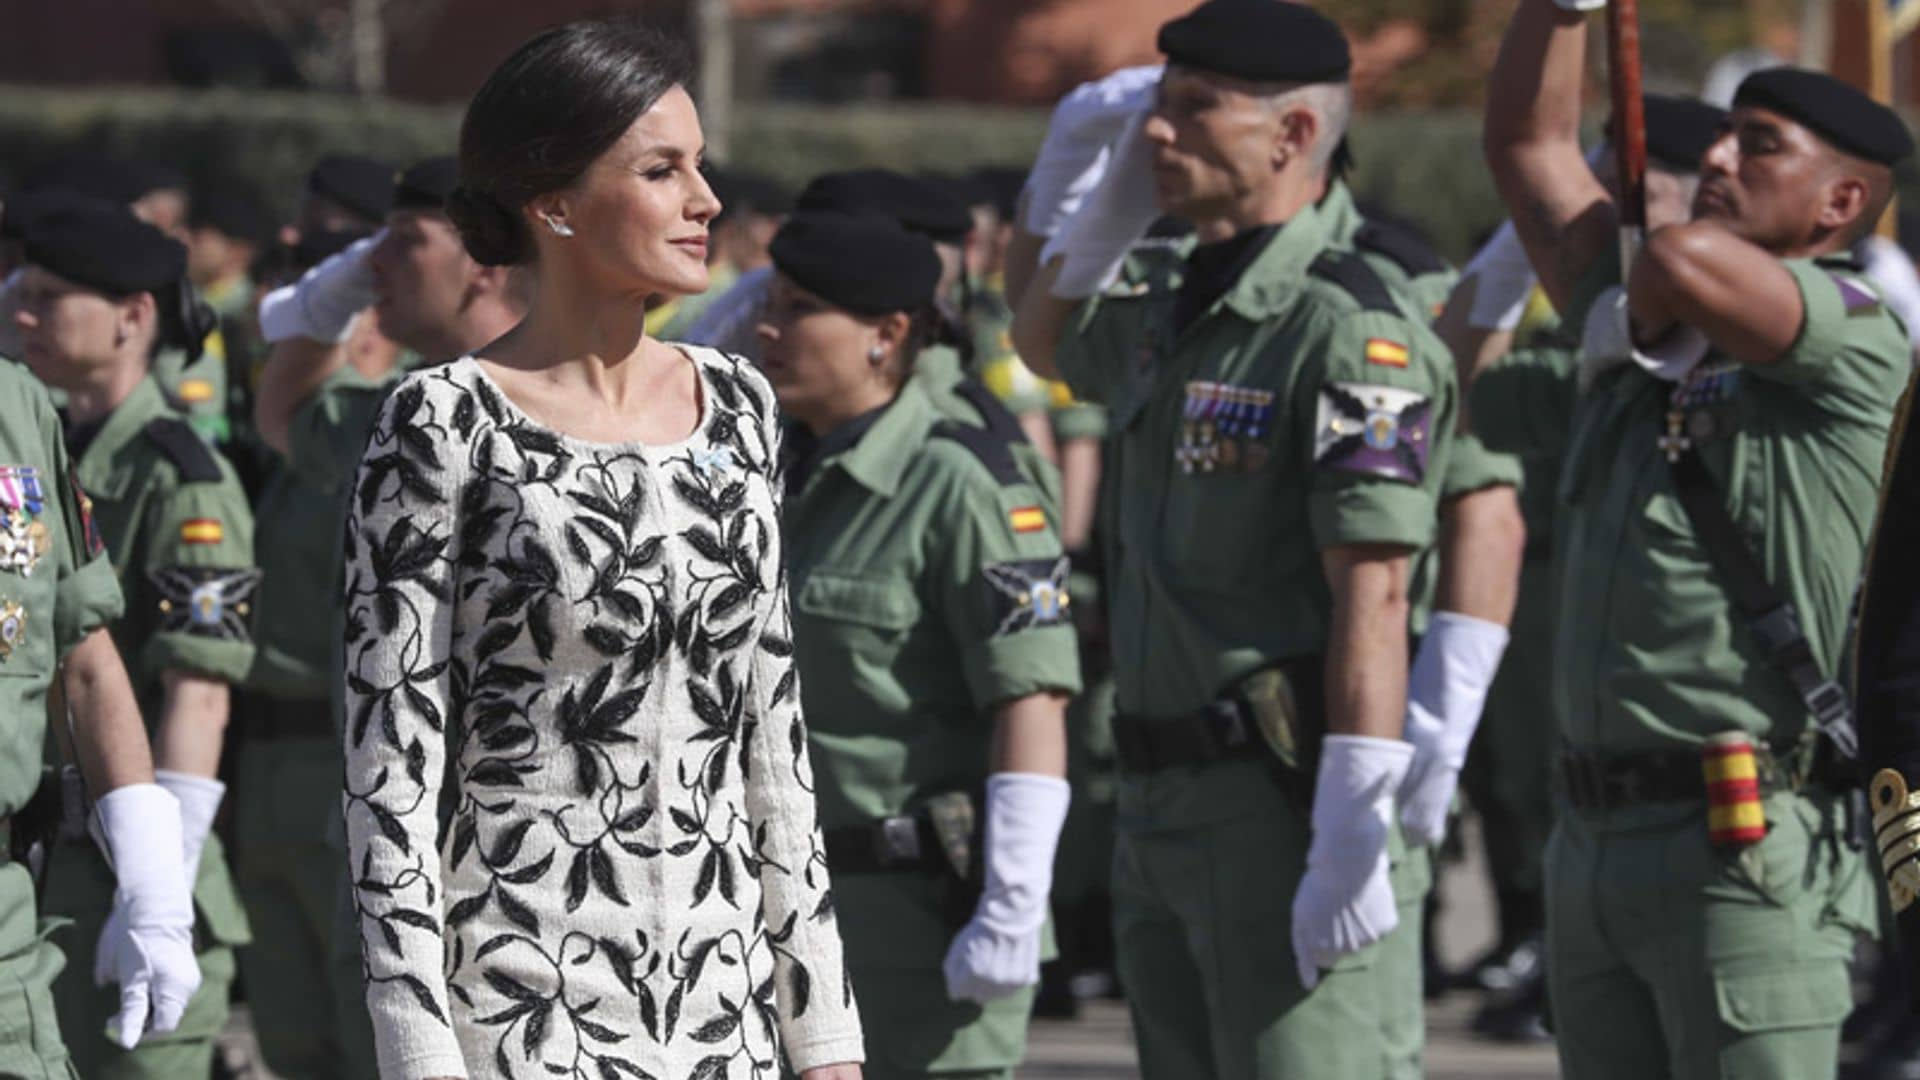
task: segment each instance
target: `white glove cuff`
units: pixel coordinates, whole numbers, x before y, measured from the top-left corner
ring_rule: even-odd
[[[1330,735],[1324,738],[1312,813],[1313,851],[1320,852],[1324,841],[1355,842],[1373,847],[1374,852],[1384,850],[1387,826],[1395,796],[1412,762],[1415,747],[1402,740],[1350,735]]]
[[[295,285],[272,291],[263,301],[259,312],[262,336],[269,344],[298,337],[324,342],[342,343],[350,332],[355,316],[375,302],[369,256],[386,235],[385,229],[357,241],[308,270]]]
[[[1474,256],[1462,273],[1462,278],[1473,278],[1476,282],[1475,294],[1469,311],[1469,324],[1475,328],[1508,331],[1518,326],[1537,278],[1510,220],[1503,223],[1490,240]]]
[[[190,874],[197,868],[199,854],[211,829],[226,791],[226,785],[215,779],[167,770],[155,770],[156,782],[176,798],[179,805],[186,865]]]
[[[127,899],[128,923],[132,927],[190,925],[192,918],[190,894],[181,856],[183,845],[179,802],[159,784],[140,783],[122,786],[107,793],[95,801],[93,816],[105,854],[116,875],[119,891]]]
[[[1442,611],[1433,614],[1409,676],[1410,721],[1416,712],[1438,722],[1417,730],[1410,722],[1408,740],[1424,752],[1434,753],[1455,769],[1462,768],[1487,695],[1510,637],[1508,629],[1500,624],[1454,612]]]
[[[1681,324],[1675,326],[1658,342],[1645,346],[1634,345],[1631,355],[1634,363],[1658,379],[1670,382],[1682,382],[1705,357],[1711,346],[1703,332],[1691,325]]]
[[[1586,13],[1606,8],[1606,0],[1554,0],[1555,5],[1566,11],[1580,13]]]
[[[988,778],[986,791],[985,886],[979,914],[998,932],[1014,934],[1037,931],[1046,919],[1054,859],[1071,798],[1071,785],[1059,777],[1025,773],[996,773]]]

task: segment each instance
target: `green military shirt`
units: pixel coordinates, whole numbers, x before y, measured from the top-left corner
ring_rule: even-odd
[[[245,679],[254,658],[251,624],[259,573],[254,567],[252,517],[232,467],[197,439],[177,412],[168,406],[156,381],[149,377],[106,419],[76,458],[79,483],[94,497],[98,523],[127,597],[127,614],[114,628],[114,637],[150,725],[163,698],[161,673],[172,668],[235,684]]]
[[[248,687],[286,699],[323,699],[329,696],[337,668],[338,628],[332,618],[341,581],[342,549],[349,486],[389,383],[371,381],[349,365],[336,372],[296,411],[289,425],[289,453],[271,479],[259,503],[257,544],[263,577],[259,593],[258,652]]]
[[[1892,413],[1911,364],[1906,332],[1854,266],[1841,260],[1786,260],[1806,305],[1803,326],[1789,353],[1772,365],[1741,365],[1711,351],[1685,384],[1665,383],[1628,362],[1604,371],[1585,394],[1576,396],[1574,364],[1526,355],[1493,368],[1475,381],[1474,417],[1529,417],[1521,433],[1571,432],[1558,485],[1556,547],[1562,615],[1555,645],[1556,707],[1564,736],[1575,747],[1616,752],[1666,748],[1737,727],[1779,747],[1806,733],[1811,718],[1789,683],[1762,651],[1703,549],[1677,497],[1661,443],[1670,412],[1695,446],[1771,582],[1795,607],[1821,667],[1834,673],[1874,511],[1874,497]],[[1578,333],[1597,294],[1620,278],[1612,260],[1586,280],[1572,305],[1569,332]]]
[[[40,780],[48,718],[44,703],[60,659],[92,631],[121,617],[123,600],[104,546],[90,519],[90,502],[75,484],[58,417],[43,386],[18,364],[0,359],[0,748],[0,817],[17,813],[33,794]],[[0,940],[0,956],[10,956],[26,943]]]
[[[891,405],[820,440],[787,504],[785,522],[797,661],[816,777],[819,818],[824,828],[856,825],[916,810],[931,796],[952,791],[981,792],[988,772],[993,707],[1041,692],[1076,693],[1080,687],[1078,656],[1052,502],[985,438],[959,438],[918,380],[909,380]],[[937,902],[901,903],[893,892],[900,874],[835,880],[843,918],[864,925],[878,918],[899,932],[847,934],[850,967],[937,966],[951,932]],[[938,894],[932,879],[916,879],[918,891]]]
[[[175,348],[160,350],[153,361],[152,370],[166,401],[174,408],[181,412],[197,433],[210,444],[223,444],[232,436],[226,409],[228,388],[224,354],[214,350],[206,350],[197,358],[190,361],[185,351]]]
[[[1387,296],[1363,300],[1327,275],[1339,261],[1327,219],[1311,206],[1273,233],[1230,287],[1184,331],[1176,333],[1172,317],[1184,263],[1173,252],[1164,271],[1091,300],[1076,313],[1055,355],[1076,396],[1108,407],[1112,427],[1102,493],[1110,619],[1120,711],[1160,716],[1190,713],[1258,669],[1323,652],[1333,610],[1319,551],[1341,545],[1379,543],[1422,549],[1433,541],[1440,479],[1446,474],[1457,407],[1451,366],[1437,338]]]

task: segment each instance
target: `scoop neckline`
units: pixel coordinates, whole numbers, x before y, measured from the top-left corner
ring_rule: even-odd
[[[501,400],[506,410],[523,424],[550,435],[567,445],[593,452],[616,451],[637,451],[648,454],[667,455],[689,449],[702,442],[711,416],[713,395],[705,364],[695,352],[677,343],[667,343],[669,347],[686,359],[694,369],[698,401],[698,417],[687,437],[668,443],[652,443],[638,440],[606,442],[587,439],[558,430],[535,418],[523,409],[486,369],[475,354],[466,354],[457,362],[469,366],[485,386]]]

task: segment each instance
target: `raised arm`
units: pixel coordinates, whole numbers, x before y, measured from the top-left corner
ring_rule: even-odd
[[[1586,14],[1563,9],[1551,0],[1520,0],[1502,43],[1490,82],[1483,134],[1485,158],[1529,258],[1550,298],[1563,312],[1581,276],[1616,243],[1617,218],[1611,197],[1586,164],[1578,139],[1587,41]]]
[[[1650,236],[1635,261],[1628,279],[1629,308],[1636,341],[1653,344],[1681,324],[1699,330],[1714,347],[1745,364],[1772,365],[1786,356],[1800,336],[1806,306],[1797,280],[1778,259],[1708,219],[1659,229]]]

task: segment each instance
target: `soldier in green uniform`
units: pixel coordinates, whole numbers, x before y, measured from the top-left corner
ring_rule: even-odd
[[[7,728],[0,760],[0,1018],[0,1074],[31,1080],[75,1080],[76,1072],[56,1021],[52,986],[65,961],[49,938],[61,922],[40,919],[34,882],[22,854],[51,835],[34,835],[34,820],[60,817],[62,789],[43,780],[43,741],[53,718],[65,751],[97,797],[92,822],[113,861],[118,888],[110,937],[101,941],[101,980],[119,983],[117,1030],[132,1037],[165,1038],[176,1026],[201,977],[192,955],[192,902],[183,862],[179,805],[154,779],[152,759],[128,677],[105,626],[123,613],[122,598],[83,491],[75,484],[60,424],[45,389],[17,363],[0,360],[0,720]],[[63,304],[38,271],[29,271],[22,321],[32,323]],[[75,819],[71,824],[84,837],[87,825]],[[93,938],[80,951],[91,960]]]
[[[1550,994],[1562,1064],[1568,1077],[1720,1076],[1809,1078],[1835,1075],[1840,1023],[1852,1005],[1846,963],[1873,915],[1865,853],[1855,847],[1843,785],[1821,763],[1849,742],[1850,723],[1835,679],[1894,403],[1911,367],[1906,333],[1844,252],[1875,224],[1892,194],[1892,168],[1914,144],[1896,114],[1828,75],[1788,68],[1758,72],[1740,85],[1729,120],[1702,160],[1692,221],[1653,231],[1621,278],[1613,201],[1583,162],[1578,140],[1587,17],[1547,0],[1524,0],[1508,30],[1491,85],[1486,141],[1489,162],[1541,283],[1583,342],[1574,391],[1538,370],[1495,368],[1474,378],[1471,417],[1531,413],[1569,433],[1559,487],[1555,556],[1561,593],[1552,667],[1566,791],[1545,859]]]
[[[328,673],[337,669],[340,628],[329,615],[340,588],[345,499],[375,417],[392,380],[368,380],[349,364],[343,341],[358,316],[377,311],[383,330],[430,363],[445,363],[499,338],[524,316],[524,298],[506,268],[481,267],[470,259],[443,206],[458,177],[455,159],[440,156],[415,164],[399,176],[383,234],[351,247],[263,302],[264,321],[275,343],[261,380],[256,417],[261,434],[281,457],[281,466],[261,502],[259,544],[263,569],[258,655],[244,697],[246,733],[235,780],[238,881],[254,924],[257,946],[241,957],[263,1052],[275,1073],[289,1080],[374,1075],[357,934],[346,919],[342,873],[347,866],[339,809],[338,686]]]
[[[1452,448],[1455,386],[1438,342],[1363,260],[1340,247],[1319,207],[1350,105],[1346,41],[1334,24],[1303,5],[1211,0],[1160,31],[1168,70],[1108,102],[1129,116],[1091,195],[1058,229],[1021,301],[1014,341],[1037,371],[1064,373],[1077,396],[1107,405],[1113,432],[1103,493],[1108,604],[1118,695],[1115,735],[1122,763],[1114,892],[1116,949],[1147,1077],[1418,1076],[1420,1032],[1418,904],[1425,891],[1426,859],[1407,857],[1394,804],[1416,753],[1401,737],[1406,698],[1409,561],[1434,539],[1437,500]],[[1197,223],[1202,244],[1137,285],[1110,286],[1120,257],[1161,210]]]
[[[866,1076],[1001,1078],[1020,1063],[1039,964],[1051,951],[1047,901],[1058,834],[1066,812],[1064,706],[1079,684],[1063,558],[1051,502],[1014,463],[1003,428],[947,420],[908,371],[926,331],[940,265],[927,240],[883,219],[802,212],[785,224],[771,248],[778,274],[761,327],[764,366],[784,411],[815,437],[806,457],[790,465],[786,529],[800,686],[809,715],[817,798],[851,977],[867,1033]]]
[[[1518,453],[1526,475],[1520,499],[1527,535],[1512,645],[1490,689],[1482,733],[1477,736],[1462,781],[1479,819],[1499,915],[1499,939],[1468,973],[1474,986],[1497,992],[1474,1019],[1474,1030],[1497,1039],[1524,1041],[1545,1039],[1544,907],[1541,863],[1552,816],[1551,784],[1558,732],[1540,719],[1552,710],[1551,648],[1554,619],[1552,547],[1555,496],[1566,432],[1551,425],[1567,411],[1557,408],[1543,417],[1508,413],[1478,417],[1474,434],[1490,449]],[[1438,328],[1459,364],[1506,363],[1558,377],[1575,369],[1578,345],[1555,322],[1521,329],[1522,313],[1537,284],[1511,224],[1504,224],[1469,264]],[[1653,228],[1688,220],[1700,162],[1725,119],[1725,111],[1692,99],[1649,94],[1645,100],[1648,151],[1647,214]],[[1602,143],[1598,173],[1612,189],[1611,168]],[[1508,356],[1518,330],[1522,346]]]
[[[249,930],[212,825],[225,790],[216,777],[228,712],[228,686],[244,677],[254,657],[249,625],[259,574],[252,564],[251,516],[232,471],[167,404],[148,367],[155,350],[166,345],[192,350],[212,320],[180,313],[193,307],[182,245],[114,207],[37,218],[27,229],[30,312],[22,317],[24,359],[39,377],[68,393],[68,441],[78,481],[96,500],[97,523],[127,599],[127,614],[113,626],[113,639],[130,662],[133,687],[154,742],[157,782],[179,802],[185,869],[195,880],[196,940],[202,983],[175,1032],[128,1049],[110,1039],[109,1022],[119,1006],[116,994],[94,987],[93,968],[109,959],[83,947],[54,985],[55,1000],[76,1066],[87,1077],[167,1077],[203,1075],[213,1066],[214,1039],[226,1021],[236,948],[249,941]],[[94,941],[114,909],[115,877],[106,860],[81,840],[56,844],[48,855],[46,910],[74,920],[79,943]],[[84,303],[64,303],[74,293],[86,294]]]

